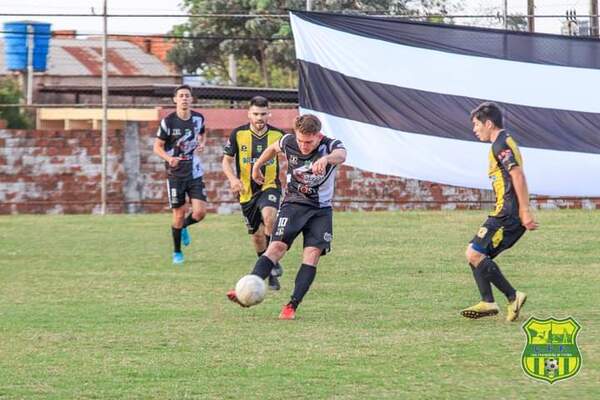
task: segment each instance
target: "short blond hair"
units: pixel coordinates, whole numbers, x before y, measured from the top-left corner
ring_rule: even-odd
[[[315,115],[309,114],[305,114],[307,115],[302,115],[295,118],[294,123],[294,130],[295,130],[303,134],[315,134],[320,133],[321,129],[321,123],[319,119]]]

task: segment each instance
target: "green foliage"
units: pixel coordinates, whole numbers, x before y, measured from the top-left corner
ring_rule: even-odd
[[[0,119],[7,120],[7,128],[14,129],[27,129],[32,125],[26,115],[21,112],[20,107],[0,107]],[[8,77],[0,79],[0,104],[18,104],[21,99],[21,90],[17,81],[11,77]]]
[[[173,27],[174,34],[197,38],[193,40],[183,40],[169,52],[169,60],[187,73],[200,73],[210,82],[216,84],[227,84],[231,79],[228,70],[228,56],[233,53],[237,61],[237,85],[244,86],[288,87],[296,86],[297,80],[293,42],[291,38],[291,28],[288,19],[270,17],[263,14],[282,14],[288,9],[303,10],[306,4],[306,0],[183,0],[182,8],[191,14],[222,13],[256,14],[256,18],[190,18],[188,22]],[[363,12],[374,12],[392,15],[408,15],[447,14],[450,0],[375,0],[362,2],[354,0],[316,0],[312,2],[314,11]]]
[[[544,390],[551,399],[598,399],[600,339],[598,238],[600,234],[599,211],[563,210],[538,212],[541,230],[527,233],[520,242],[496,259],[509,280],[530,296],[518,323],[506,323],[502,316],[473,321],[459,317],[458,310],[479,300],[463,251],[485,217],[486,211],[335,213],[333,252],[320,260],[316,279],[293,321],[278,321],[280,307],[288,301],[300,262],[301,237],[282,261],[285,271],[280,292],[269,292],[263,304],[245,310],[227,301],[224,293],[255,264],[256,257],[240,216],[210,216],[190,229],[194,242],[184,250],[187,260],[182,268],[171,265],[170,215],[50,216],[0,216],[0,399],[87,399],[257,399],[266,400],[311,399],[537,399]],[[585,361],[579,376],[551,387],[532,382],[520,369],[521,354],[526,340],[520,324],[530,316],[573,316],[583,327],[578,341]],[[505,311],[505,299],[496,291],[501,312]]]

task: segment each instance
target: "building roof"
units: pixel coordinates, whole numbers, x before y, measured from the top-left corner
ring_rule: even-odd
[[[102,42],[98,39],[51,38],[50,44],[47,75],[58,76],[101,76],[102,64]],[[131,42],[116,40],[108,40],[108,75],[113,76],[173,76],[174,74],[154,55],[145,53],[141,48]],[[5,59],[4,40],[0,39],[0,76],[11,72],[6,69]]]

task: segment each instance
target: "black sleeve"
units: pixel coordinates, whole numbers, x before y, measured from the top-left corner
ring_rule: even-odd
[[[160,123],[156,136],[160,139],[164,141],[167,141],[169,137],[169,130],[167,126],[167,122],[166,118],[163,118]]]
[[[230,135],[230,136],[228,140],[223,149],[223,154],[226,155],[234,157],[237,153],[238,152],[237,137],[237,130],[234,130]]]
[[[506,171],[510,171],[514,166],[519,166],[519,163],[514,153],[514,151],[509,145],[506,140],[503,140],[494,142],[492,149],[495,157],[498,161],[504,167]]]
[[[345,149],[344,145],[343,144],[340,140],[336,139],[330,139],[328,146],[329,153],[330,153],[337,149]]]
[[[288,145],[289,141],[289,139],[294,135],[290,134],[284,134],[279,140],[278,144],[282,152],[286,153],[286,146]]]
[[[203,114],[198,114],[201,116],[202,120],[202,125],[199,134],[202,135],[204,134],[206,129],[205,130],[206,124],[206,120]]]

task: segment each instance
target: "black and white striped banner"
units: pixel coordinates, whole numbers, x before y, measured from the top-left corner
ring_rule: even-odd
[[[401,21],[384,18],[317,13],[293,12],[291,16],[300,76],[299,100],[302,113],[314,113],[322,118],[324,133],[342,140],[348,150],[348,164],[372,172],[475,188],[491,188],[486,174],[490,144],[479,142],[472,132],[469,112],[483,101],[496,101],[505,112],[505,126],[520,146],[531,193],[561,196],[600,196],[600,42],[596,40]]]

